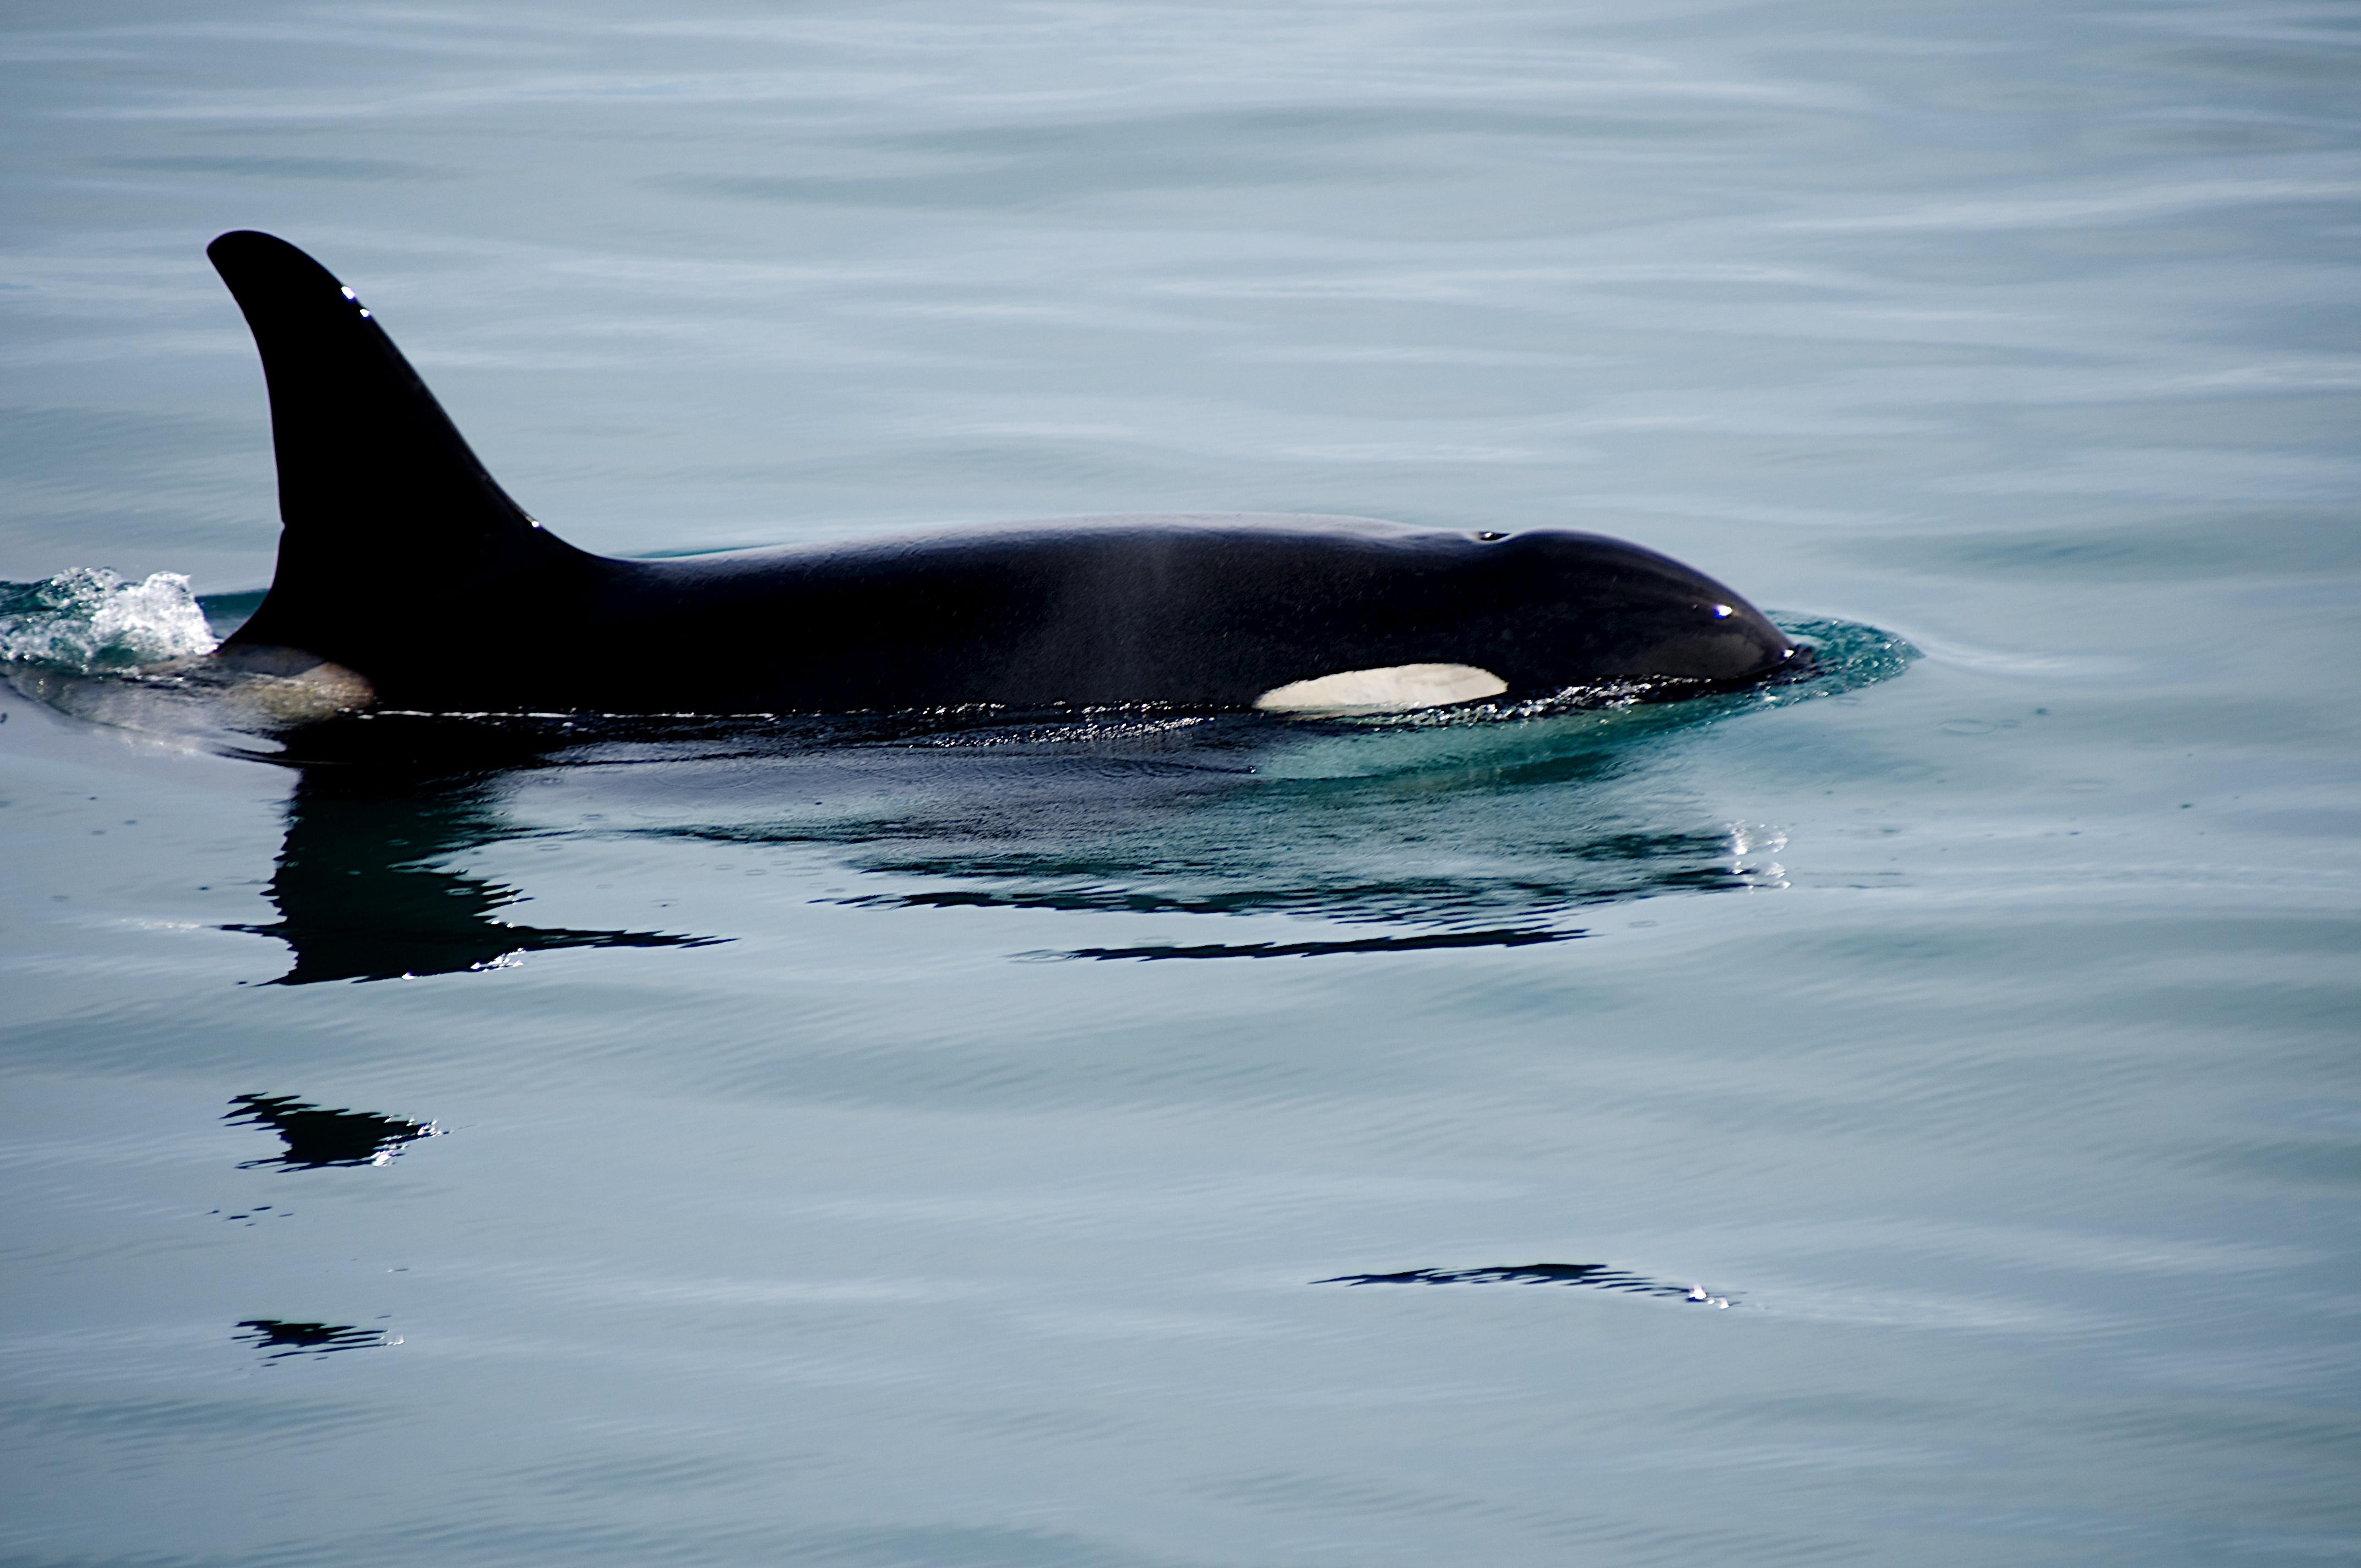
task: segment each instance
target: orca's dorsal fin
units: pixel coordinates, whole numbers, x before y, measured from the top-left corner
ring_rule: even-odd
[[[367,672],[394,644],[432,637],[449,602],[549,556],[574,553],[544,532],[494,482],[422,380],[353,291],[297,247],[265,233],[236,230],[215,238],[206,252],[243,311],[259,351],[269,388],[282,527],[276,574],[269,597],[230,642],[293,647]]]

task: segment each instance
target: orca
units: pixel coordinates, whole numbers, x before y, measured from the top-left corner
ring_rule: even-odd
[[[1598,534],[1558,529],[1452,532],[1348,517],[1246,514],[1088,517],[667,559],[611,559],[568,545],[520,508],[493,479],[357,293],[292,244],[256,231],[223,234],[207,251],[251,327],[267,379],[282,522],[274,581],[261,604],[215,655],[233,669],[305,681],[335,707],[456,713],[746,714],[906,710],[976,705],[1024,710],[1137,706],[1317,714],[1390,711],[1632,683],[1666,696],[1755,683],[1798,666],[1796,645],[1736,592],[1664,555]]]

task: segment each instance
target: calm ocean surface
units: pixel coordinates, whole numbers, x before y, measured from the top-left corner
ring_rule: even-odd
[[[741,730],[531,746],[470,773],[287,764],[125,681],[65,675],[144,627],[142,600],[8,592],[0,751],[0,1562],[32,1568],[654,1563],[1094,1568],[1299,1563],[2312,1563],[2361,1557],[2361,13],[2336,4],[964,5],[69,5],[24,0],[0,24],[0,579],[183,573],[223,626],[269,580],[277,518],[258,364],[202,246],[232,226],[280,232],[353,282],[517,499],[574,543],[617,554],[690,552],[1016,517],[1152,510],[1343,511],[1452,528],[1594,527],[1684,557],[1819,641],[1828,675],[1766,698],[1459,724],[1145,723],[837,739]],[[649,646],[686,695],[701,650]]]

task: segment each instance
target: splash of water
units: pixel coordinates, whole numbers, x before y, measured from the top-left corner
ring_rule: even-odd
[[[117,672],[203,657],[217,645],[185,575],[160,571],[134,583],[105,568],[78,567],[34,583],[0,583],[0,661],[75,674]]]

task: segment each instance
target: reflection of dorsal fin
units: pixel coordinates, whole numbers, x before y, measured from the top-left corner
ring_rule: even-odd
[[[536,561],[572,552],[539,529],[489,477],[420,378],[352,291],[302,251],[270,235],[238,230],[215,238],[207,252],[248,321],[262,359],[269,393],[283,530],[272,592],[232,642],[293,646],[366,671],[387,644],[433,635],[435,609],[421,599],[460,595]]]

